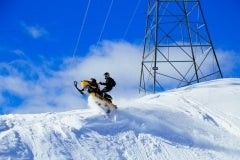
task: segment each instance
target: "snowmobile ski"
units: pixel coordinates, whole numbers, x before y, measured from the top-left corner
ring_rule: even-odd
[[[74,84],[75,88],[83,95],[87,95],[82,91],[84,90],[79,89],[77,85],[77,81],[74,81]]]

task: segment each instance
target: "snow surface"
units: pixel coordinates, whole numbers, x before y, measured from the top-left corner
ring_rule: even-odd
[[[26,160],[32,159],[37,160],[93,160],[95,159],[102,160],[134,159],[145,160],[240,160],[240,79],[221,79],[202,83],[161,93],[148,95],[137,99],[126,102],[121,101],[117,102],[119,108],[115,114],[108,117],[94,105],[90,98],[89,101],[90,109],[86,109],[74,110],[66,112],[37,114],[12,114],[0,116],[0,159],[3,160],[17,159]]]

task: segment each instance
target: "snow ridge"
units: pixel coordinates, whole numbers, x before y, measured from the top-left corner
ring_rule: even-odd
[[[90,109],[86,109],[74,110],[66,112],[34,114],[12,114],[0,116],[0,160],[8,159],[41,160],[52,160],[107,159],[119,160],[126,159],[136,159],[157,160],[161,159],[178,160],[237,160],[240,156],[240,110],[239,106],[240,102],[240,79],[221,79],[197,84],[183,88],[156,94],[149,95],[124,103],[118,103],[119,109],[115,114],[114,118],[109,118],[89,100]]]

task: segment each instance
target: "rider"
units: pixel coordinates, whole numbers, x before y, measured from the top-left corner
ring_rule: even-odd
[[[114,80],[112,79],[114,78],[111,78],[109,73],[107,71],[105,74],[104,72],[105,80],[107,81],[103,82],[99,82],[100,85],[105,85],[105,86],[100,92],[102,97],[104,97],[106,93],[107,92],[111,91],[114,86],[116,85]]]
[[[89,83],[91,87],[88,88],[88,92],[93,92],[91,91],[98,93],[100,93],[100,90],[96,80],[97,79],[91,78],[89,82]]]

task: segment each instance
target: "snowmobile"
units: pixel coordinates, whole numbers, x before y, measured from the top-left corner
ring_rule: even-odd
[[[82,88],[83,89],[79,89],[77,85],[78,84],[77,81],[74,81],[74,85],[77,90],[83,95],[85,95],[84,91],[85,91],[86,89],[90,96],[92,96],[95,101],[98,105],[99,106],[107,112],[105,113],[110,113],[111,109],[109,108],[116,109],[117,109],[117,107],[116,105],[112,103],[112,98],[109,94],[105,93],[103,98],[98,85],[96,82],[97,86],[94,86],[90,80],[82,80],[80,83],[80,84]]]

